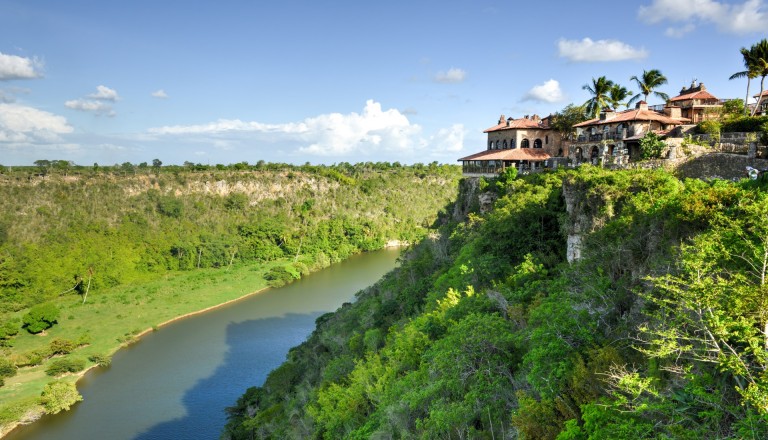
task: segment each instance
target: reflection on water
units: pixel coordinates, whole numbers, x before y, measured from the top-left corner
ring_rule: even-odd
[[[271,290],[207,313],[179,321],[147,336],[139,343],[116,353],[110,369],[90,372],[78,385],[84,400],[69,412],[47,417],[8,436],[10,440],[67,439],[217,439],[225,422],[224,408],[232,405],[248,387],[262,384],[268,373],[284,360],[289,348],[302,342],[314,328],[315,319],[322,313],[337,309],[343,302],[352,300],[355,292],[372,284],[395,266],[399,250],[385,250],[357,256],[283,288]]]

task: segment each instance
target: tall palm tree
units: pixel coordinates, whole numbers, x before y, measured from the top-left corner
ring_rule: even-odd
[[[602,107],[607,107],[610,103],[610,93],[614,83],[606,78],[604,75],[596,79],[592,77],[592,84],[585,84],[582,88],[588,91],[593,97],[585,102],[586,110],[587,114],[594,118],[598,116]]]
[[[752,65],[756,75],[761,77],[760,86],[760,92],[755,106],[752,112],[752,116],[754,116],[759,108],[762,100],[764,90],[764,82],[767,75],[768,77],[768,39],[764,39],[752,46],[750,50],[751,54]]]
[[[633,76],[629,80],[635,81],[641,92],[632,97],[628,103],[628,107],[635,102],[642,96],[647,103],[648,96],[652,93],[666,102],[670,98],[667,94],[660,92],[654,90],[667,83],[667,78],[657,69],[653,69],[648,71],[644,71],[640,78]]]
[[[747,78],[747,85],[746,94],[744,102],[744,114],[747,115],[748,110],[749,92],[751,80],[757,78],[757,70],[752,55],[752,51],[743,47],[740,49],[743,59],[743,63],[746,70],[735,73],[728,78],[732,80],[745,77]]]
[[[629,96],[632,93],[624,87],[618,84],[613,84],[610,90],[609,95],[609,100],[614,109],[618,109],[619,106],[623,105],[627,107],[629,106],[629,102],[625,101]]]

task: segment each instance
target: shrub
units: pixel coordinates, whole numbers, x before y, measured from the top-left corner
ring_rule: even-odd
[[[0,378],[12,377],[16,375],[17,371],[16,365],[10,360],[4,357],[0,358]]]
[[[75,403],[82,400],[82,396],[77,391],[75,384],[67,382],[56,381],[46,385],[41,395],[40,401],[45,408],[46,412],[50,414],[54,414],[67,410]]]
[[[642,157],[644,159],[660,158],[662,152],[665,147],[665,143],[658,137],[658,135],[652,132],[648,132],[640,141],[640,145]]]
[[[58,307],[51,303],[44,303],[32,307],[28,313],[24,315],[22,319],[24,327],[31,333],[39,333],[51,327],[56,323],[60,313]]]
[[[53,361],[45,370],[47,375],[52,376],[56,376],[68,373],[76,373],[85,369],[85,362],[83,359],[75,358],[64,358]]]
[[[66,339],[61,338],[57,338],[52,340],[49,344],[49,350],[51,355],[63,355],[68,354],[74,350],[77,346],[74,342]]]
[[[756,132],[761,131],[761,126],[766,123],[768,123],[768,116],[756,116],[754,117],[742,117],[726,123],[722,125],[722,132]]]
[[[89,356],[88,360],[95,363],[97,365],[101,367],[109,367],[111,364],[111,357],[108,355],[98,353],[90,356]]]

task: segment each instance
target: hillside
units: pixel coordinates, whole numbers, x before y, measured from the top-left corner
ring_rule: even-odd
[[[313,336],[290,352],[286,362],[271,373],[263,386],[251,388],[228,410],[229,423],[221,438],[236,439],[265,438],[456,438],[533,439],[768,438],[768,308],[765,283],[768,264],[768,192],[759,181],[681,180],[664,171],[608,171],[583,165],[580,169],[526,176],[464,182],[458,201],[441,219],[441,232],[423,239],[408,252],[400,268],[358,295],[357,302],[318,319]],[[480,210],[496,197],[491,210]]]
[[[94,365],[108,365],[111,353],[141,333],[175,317],[208,308],[270,286],[279,286],[359,252],[382,248],[389,243],[415,242],[429,233],[440,209],[455,197],[460,173],[455,166],[367,163],[326,166],[263,164],[216,168],[147,167],[130,169],[80,168],[61,170],[16,169],[0,176],[0,400],[0,435],[15,422],[68,408],[79,397],[73,387],[59,403],[40,395],[50,383],[74,383],[75,374]]]

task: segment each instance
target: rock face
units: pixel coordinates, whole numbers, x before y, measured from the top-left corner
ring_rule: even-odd
[[[585,188],[569,179],[565,179],[563,185],[563,195],[568,216],[564,228],[567,235],[567,261],[574,262],[581,258],[582,241],[584,236],[602,226],[606,216],[610,217],[612,212],[609,205],[610,201],[600,197],[588,196]]]
[[[475,211],[475,212],[484,213],[491,211],[494,203],[498,197],[496,193],[488,191],[480,192],[480,178],[476,177],[468,177],[460,180],[459,191],[456,202],[454,203],[451,215],[454,221],[462,221],[466,220],[469,213]]]

